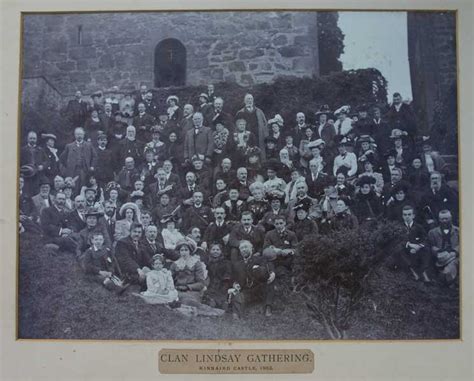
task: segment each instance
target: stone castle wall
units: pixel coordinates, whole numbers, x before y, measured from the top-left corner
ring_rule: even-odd
[[[65,96],[71,95],[78,88],[86,93],[118,86],[122,89],[136,89],[140,82],[154,88],[155,48],[160,41],[170,38],[178,39],[186,47],[186,85],[198,85],[211,82],[230,81],[246,86],[257,83],[268,82],[281,75],[310,76],[319,74],[317,12],[169,12],[165,13],[104,13],[86,14],[24,15],[23,78],[43,76]]]

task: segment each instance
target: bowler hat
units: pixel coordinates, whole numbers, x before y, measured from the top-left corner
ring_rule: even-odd
[[[39,182],[39,186],[46,185],[50,185],[51,187],[51,183],[48,177],[44,176],[41,176]]]
[[[267,136],[266,138],[265,136],[264,142],[267,143],[271,142],[272,143],[277,144],[277,140],[272,136]]]
[[[33,177],[36,173],[37,172],[35,167],[33,165],[27,164],[20,167],[20,171],[21,175],[25,178],[29,178]]]
[[[97,192],[97,190],[93,188],[89,187],[87,188],[86,189],[85,187],[84,194],[88,192],[92,192],[96,194]]]
[[[386,159],[391,156],[395,157],[396,159],[397,155],[397,151],[394,149],[391,149],[387,150],[384,154],[384,158]]]

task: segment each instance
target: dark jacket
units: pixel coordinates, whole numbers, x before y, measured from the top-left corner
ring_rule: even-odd
[[[40,220],[43,231],[47,242],[50,242],[52,239],[60,237],[60,229],[68,227],[68,218],[67,214],[63,211],[59,211],[55,206],[51,206],[42,210]]]
[[[115,248],[115,255],[124,276],[132,282],[137,283],[139,279],[137,269],[146,266],[151,267],[151,260],[144,251],[139,250],[135,245],[130,237],[119,239]]]

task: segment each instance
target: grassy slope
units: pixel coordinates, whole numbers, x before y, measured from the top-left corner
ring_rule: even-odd
[[[197,317],[189,318],[162,306],[148,305],[130,294],[117,297],[99,286],[86,281],[74,259],[68,254],[53,256],[42,249],[35,240],[24,237],[21,241],[19,307],[19,337],[25,338],[106,339],[328,339],[327,335],[322,326],[311,318],[299,296],[279,290],[273,317],[264,319],[260,305],[249,308],[247,316],[239,321],[234,321],[228,314],[222,318]],[[410,280],[404,273],[391,273],[383,269],[372,280],[372,292],[361,303],[347,336],[351,339],[392,339],[459,338],[458,291],[427,285]]]

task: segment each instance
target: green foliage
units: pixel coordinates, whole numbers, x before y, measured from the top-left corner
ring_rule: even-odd
[[[338,25],[338,19],[339,17],[337,12],[328,12],[320,11],[318,14],[318,43],[320,62],[320,75],[330,74],[329,73],[342,71],[342,64],[339,59],[340,55],[344,52],[344,35]]]

